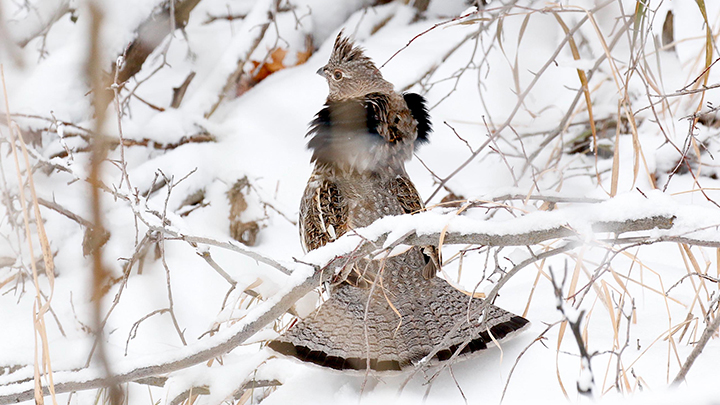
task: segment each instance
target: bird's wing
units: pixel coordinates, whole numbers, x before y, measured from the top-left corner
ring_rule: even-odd
[[[307,135],[310,139],[307,147],[313,151],[312,161],[322,164],[327,163],[334,164],[350,160],[352,154],[366,150],[372,150],[373,146],[382,142],[383,138],[378,131],[378,123],[376,109],[371,103],[361,99],[351,99],[340,101],[328,101],[311,123]]]
[[[306,251],[313,250],[333,241],[341,236],[347,231],[348,223],[348,210],[347,205],[335,183],[320,176],[313,176],[307,186],[301,203],[300,214],[300,229],[301,239]]]
[[[310,139],[307,147],[313,151],[312,160],[318,164],[327,164],[345,168],[353,168],[360,171],[371,170],[386,163],[388,153],[383,153],[388,138],[387,111],[387,97],[367,97],[337,101],[329,99],[312,122],[307,135]]]

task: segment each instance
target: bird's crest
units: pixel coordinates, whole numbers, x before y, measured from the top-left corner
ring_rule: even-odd
[[[343,33],[342,29],[336,38],[330,60],[330,62],[334,64],[340,64],[346,62],[355,62],[360,61],[372,63],[370,58],[364,55],[364,50],[360,46],[356,46],[352,40],[348,37],[343,37]]]

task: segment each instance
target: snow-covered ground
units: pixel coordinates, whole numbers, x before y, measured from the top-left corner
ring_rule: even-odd
[[[327,61],[334,38],[342,28],[359,42],[397,90],[419,92],[427,98],[435,133],[406,167],[421,194],[434,206],[449,194],[478,203],[462,213],[440,205],[427,214],[384,221],[364,236],[416,228],[418,233],[449,232],[507,235],[566,226],[578,235],[531,245],[488,249],[475,245],[443,245],[444,277],[465,290],[489,293],[505,271],[527,259],[572,240],[579,246],[525,267],[503,286],[495,304],[530,319],[533,326],[515,338],[444,371],[428,385],[434,369],[408,378],[349,375],[278,358],[261,345],[294,319],[286,314],[222,357],[169,373],[161,387],[132,382],[123,385],[128,404],[170,403],[192,387],[206,387],[195,403],[335,404],[340,403],[500,403],[538,403],[589,402],[576,388],[590,381],[576,342],[556,306],[550,268],[563,289],[565,308],[579,313],[599,403],[717,403],[720,343],[715,334],[679,386],[668,387],[718,311],[720,196],[720,139],[714,109],[720,102],[718,67],[705,68],[718,58],[715,38],[720,32],[720,2],[683,0],[652,2],[647,10],[630,0],[492,1],[483,12],[474,13],[465,0],[432,0],[420,19],[411,3],[361,0],[201,0],[191,13],[186,29],[169,35],[119,93],[121,118],[112,102],[101,132],[117,142],[122,132],[126,148],[113,147],[102,167],[104,184],[118,193],[102,192],[103,226],[111,233],[102,254],[111,279],[103,288],[104,346],[110,369],[119,374],[181,359],[221,342],[247,325],[307,276],[309,267],[295,261],[321,263],[357,241],[306,256],[300,246],[296,222],[300,198],[311,169],[304,133],[325,100],[328,85],[314,72]],[[105,375],[93,346],[92,258],[82,252],[86,228],[60,211],[92,220],[88,136],[95,126],[87,67],[91,16],[87,2],[77,0],[1,0],[0,51],[10,112],[27,141],[36,197],[53,203],[39,206],[54,264],[54,282],[45,273],[29,187],[27,191],[34,256],[30,256],[24,229],[15,156],[26,177],[22,151],[11,152],[5,102],[0,103],[2,199],[0,233],[0,398],[31,389],[36,354],[48,353],[56,384],[85,381]],[[257,242],[247,249],[297,271],[291,276],[236,250],[170,239],[142,244],[149,225],[163,226],[150,210],[165,216],[173,233],[230,241],[228,190],[241,178],[246,206],[240,220],[258,225]],[[102,1],[101,66],[108,72],[161,0]],[[673,229],[624,234],[620,237],[676,238],[668,242],[613,241],[613,233],[593,233],[591,223],[653,217],[675,216]],[[37,299],[31,263],[40,263],[38,284],[53,310],[44,314],[45,339],[32,326]],[[586,71],[598,137],[597,155],[580,141],[593,145],[585,97],[573,104],[581,85],[577,69]],[[96,389],[58,395],[58,403],[95,404]],[[312,292],[293,307],[305,316],[323,299]],[[438,185],[476,152],[497,128],[502,131],[436,193]],[[246,61],[239,83],[218,99],[239,61]],[[278,380],[278,387],[238,391],[246,381]],[[179,107],[172,108],[173,91],[195,72]],[[672,10],[674,42],[663,47],[664,23]],[[261,66],[284,67],[250,88]],[[560,19],[571,31],[579,53],[574,57]],[[229,277],[224,277],[200,255],[208,255]],[[123,199],[137,191],[141,202],[132,205]],[[705,11],[711,35],[709,44],[701,9]],[[521,196],[553,197],[557,204]],[[559,125],[561,135],[545,142]],[[690,116],[703,112],[694,128]]]

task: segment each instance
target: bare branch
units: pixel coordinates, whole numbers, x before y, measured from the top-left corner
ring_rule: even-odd
[[[53,201],[49,201],[38,197],[38,202],[39,204],[59,213],[72,220],[76,222],[87,229],[89,229],[93,227],[91,222],[72,212]]]
[[[582,363],[582,370],[577,382],[577,389],[580,394],[591,396],[595,395],[596,391],[595,383],[591,365],[591,360],[592,356],[588,351],[584,342],[580,325],[585,313],[585,310],[576,311],[573,307],[569,308],[565,305],[565,301],[562,290],[567,277],[567,264],[566,262],[565,271],[563,277],[562,282],[558,283],[551,265],[549,268],[551,279],[556,300],[556,308],[562,313],[564,320],[569,325],[578,346]]]
[[[683,382],[689,370],[701,353],[712,336],[717,332],[720,327],[720,314],[716,314],[715,318],[710,322],[708,324],[700,339],[691,353],[686,360],[681,369],[673,381],[671,385],[676,386]],[[720,294],[717,294],[710,307],[717,305],[720,300]],[[708,313],[708,318],[711,316]]]

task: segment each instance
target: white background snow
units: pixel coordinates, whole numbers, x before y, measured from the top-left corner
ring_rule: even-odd
[[[468,12],[465,0],[433,0],[419,20],[414,7],[398,0],[374,7],[368,0],[282,0],[279,12],[270,0],[202,0],[191,14],[185,32],[175,31],[149,58],[119,96],[122,100],[143,79],[135,92],[162,112],[133,97],[120,120],[125,139],[151,141],[150,145],[124,148],[131,186],[146,191],[159,171],[178,180],[194,172],[171,190],[167,208],[173,227],[185,234],[230,241],[227,192],[238,179],[248,177],[246,221],[256,221],[261,227],[253,250],[299,271],[292,277],[237,252],[169,240],[164,243],[176,318],[188,344],[185,348],[168,313],[153,315],[133,330],[134,322],[169,304],[165,269],[154,248],[130,271],[120,299],[104,328],[107,356],[115,373],[176,359],[221,338],[236,322],[250,322],[262,306],[242,292],[248,286],[270,302],[307,276],[307,268],[293,262],[305,258],[294,221],[311,166],[304,133],[325,100],[328,85],[314,72],[327,61],[336,34],[344,28],[380,66],[402,48],[380,71],[397,88],[421,93],[427,98],[435,133],[406,166],[422,197],[430,196],[437,187],[436,175],[444,179],[488,139],[488,130],[507,121],[519,98],[566,36],[551,9],[571,28],[593,8],[606,3],[574,35],[582,58],[576,61],[566,44],[531,90],[503,133],[428,202],[433,206],[450,192],[463,198],[488,202],[457,217],[447,208],[381,225],[402,235],[411,226],[421,233],[441,230],[506,234],[567,224],[582,232],[587,244],[524,269],[501,289],[496,305],[531,319],[532,327],[514,339],[454,366],[427,385],[428,375],[418,374],[404,387],[405,376],[369,378],[329,371],[275,356],[260,344],[293,319],[287,315],[212,364],[203,363],[171,374],[162,388],[134,383],[123,385],[129,404],[168,403],[191,387],[207,386],[211,392],[196,399],[201,404],[237,403],[229,396],[248,379],[277,380],[283,384],[272,390],[258,390],[246,401],[270,404],[404,403],[499,403],[507,382],[504,404],[589,402],[577,394],[577,381],[588,382],[569,328],[559,342],[561,313],[557,309],[548,267],[560,278],[567,267],[566,296],[586,288],[566,305],[585,312],[582,321],[593,370],[598,403],[718,403],[720,339],[711,340],[680,387],[668,387],[707,325],[705,317],[719,284],[693,275],[664,294],[689,271],[720,277],[719,249],[666,242],[632,247],[602,242],[613,235],[588,233],[588,223],[664,214],[675,215],[684,235],[717,242],[720,222],[719,187],[720,128],[710,120],[691,131],[702,154],[690,153],[693,170],[671,175],[690,130],[689,116],[699,107],[704,113],[720,103],[720,90],[668,98],[655,117],[648,104],[688,86],[705,70],[705,28],[699,7],[693,0],[651,1],[635,46],[629,30],[610,51],[614,65],[604,61],[590,82],[595,120],[617,121],[619,101],[626,91],[638,127],[636,140],[625,119],[616,145],[614,124],[604,142],[618,152],[618,195],[608,203],[559,203],[554,211],[544,212],[541,201],[508,200],[501,209],[492,199],[504,195],[541,195],[566,198],[610,200],[613,158],[569,152],[572,141],[590,127],[583,97],[566,129],[540,152],[530,169],[523,170],[529,156],[564,117],[580,86],[577,69],[590,69],[619,30],[635,13],[636,1],[564,0],[559,2],[519,1],[475,38],[466,39],[488,21],[472,19],[497,15],[508,1],[492,1],[485,13],[439,26],[404,46],[421,32]],[[12,117],[24,132],[41,134],[32,147],[46,161],[69,168],[70,174],[39,165],[33,173],[37,195],[90,220],[87,143],[66,122],[92,130],[94,118],[85,70],[88,54],[89,10],[81,0],[0,0],[6,36],[0,39],[0,55]],[[51,314],[45,314],[49,352],[57,383],[103,375],[96,357],[83,372],[92,346],[91,259],[82,255],[84,228],[56,211],[40,207],[56,265]],[[35,347],[32,318],[35,293],[29,263],[40,258],[38,239],[31,259],[24,234],[13,227],[7,200],[20,190],[3,114],[0,150],[4,181],[0,253],[0,396],[32,388]],[[444,276],[463,289],[488,293],[497,281],[496,265],[506,271],[531,256],[526,246],[499,250],[468,250],[462,261],[449,259],[464,246],[444,246]],[[129,204],[103,192],[104,224],[111,236],[104,248],[104,263],[117,282],[109,287],[101,304],[106,314],[122,284],[123,266],[148,228],[136,224]],[[103,66],[108,70],[161,0],[97,1],[105,14],[101,34]],[[285,66],[237,98],[226,97],[212,115],[206,116],[268,15],[270,9],[276,18],[249,59],[261,62],[276,45],[288,50]],[[22,48],[16,46],[64,6],[73,9]],[[667,12],[674,12],[675,46],[662,48],[660,37]],[[117,164],[104,163],[104,182],[128,193]],[[58,403],[94,404],[96,390],[58,395]],[[179,108],[170,108],[173,87],[179,87],[191,71],[196,73]],[[197,255],[205,249],[238,286],[226,297],[230,284]],[[202,133],[213,135],[215,142],[185,144],[173,149],[154,148]],[[720,33],[720,3],[705,1],[712,35]],[[203,205],[180,217],[186,196],[204,190]],[[102,133],[119,138],[115,104],[111,104]],[[162,212],[167,196],[167,186],[151,194],[146,206]],[[321,301],[320,294],[311,293],[295,306],[305,316]],[[307,62],[294,67],[307,35],[316,49]],[[607,270],[588,287],[591,275],[612,256]],[[550,241],[531,247],[536,254],[563,242]],[[708,86],[720,82],[717,66],[709,70]],[[244,19],[208,21],[210,16],[245,15]],[[40,275],[40,288],[49,295],[49,279]],[[578,279],[570,292],[570,278],[577,268]],[[635,172],[635,151],[644,152]],[[218,337],[204,334],[219,325]],[[108,158],[120,159],[119,147]],[[542,340],[533,342],[552,323]]]

